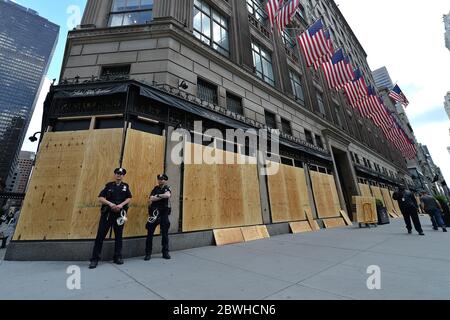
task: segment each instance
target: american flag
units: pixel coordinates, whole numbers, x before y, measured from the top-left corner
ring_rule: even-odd
[[[340,49],[334,53],[331,60],[327,62],[322,64],[326,80],[327,80],[330,89],[334,88],[338,89],[342,87],[347,83],[351,81],[355,78],[354,72],[349,60],[344,56],[343,49]]]
[[[328,51],[328,53],[324,55],[316,61],[313,64],[316,71],[319,70],[320,66],[324,63],[330,60],[331,60],[332,56],[334,53],[334,48],[330,33],[330,31],[329,30],[325,30],[324,34],[326,39]]]
[[[364,77],[363,77],[359,68],[358,68],[354,71],[355,75],[355,79],[345,84],[344,89],[346,93],[350,103],[354,108],[358,102],[367,98],[369,93],[368,94],[368,90]]]
[[[397,85],[390,91],[389,96],[390,97],[395,101],[402,104],[402,105],[406,107],[409,105],[409,101],[408,100],[398,85]]]
[[[266,8],[269,20],[272,27],[273,28],[276,22],[276,18],[282,4],[283,0],[268,0],[267,5],[266,3]]]
[[[276,16],[276,19],[280,33],[281,33],[292,20],[297,10],[300,6],[300,0],[291,0],[281,8]]]
[[[312,65],[322,57],[330,53],[329,43],[327,39],[324,31],[324,27],[322,22],[319,18],[319,20],[309,27],[304,33],[297,37],[299,44],[301,50],[305,58],[308,67]]]

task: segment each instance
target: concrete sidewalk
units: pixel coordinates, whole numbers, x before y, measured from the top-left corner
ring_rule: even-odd
[[[126,260],[123,267],[104,262],[95,270],[88,270],[88,263],[73,263],[81,268],[81,290],[67,290],[66,283],[69,274],[65,273],[71,263],[61,262],[0,262],[0,299],[179,299],[183,300],[232,299],[293,299],[297,300],[316,299],[450,299],[450,234],[433,231],[428,217],[421,217],[426,237],[407,234],[402,220],[395,220],[389,225],[371,229],[346,228],[320,231],[315,233],[277,236],[270,239],[222,247],[209,247],[173,252],[171,261],[162,260],[158,254],[149,263],[139,259]],[[367,268],[372,265],[381,267],[381,290],[369,290],[366,283],[369,276]],[[0,259],[4,254],[4,250],[0,250]]]

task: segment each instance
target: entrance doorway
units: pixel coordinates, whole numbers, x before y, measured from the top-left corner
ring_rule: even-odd
[[[357,195],[358,194],[356,186],[354,180],[352,176],[351,164],[349,160],[346,152],[335,148],[332,148],[337,170],[337,175],[338,175],[346,206],[347,211],[351,219],[353,220],[352,199],[353,195]]]

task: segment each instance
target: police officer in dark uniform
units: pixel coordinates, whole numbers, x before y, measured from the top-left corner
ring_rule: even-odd
[[[126,220],[126,213],[128,210],[128,206],[131,200],[132,196],[129,186],[122,181],[127,172],[124,168],[117,168],[114,172],[116,181],[108,183],[99,195],[99,200],[102,205],[101,210],[101,215],[97,235],[89,268],[94,269],[97,267],[100,257],[104,240],[111,228],[114,228],[115,240],[115,245],[114,264],[123,265],[122,254],[122,240],[124,225],[124,220]]]
[[[419,234],[419,235],[423,236],[425,235],[423,231],[418,213],[418,206],[417,201],[414,195],[411,191],[407,190],[402,186],[400,186],[397,191],[393,195],[393,200],[396,200],[398,202],[402,215],[403,215],[408,233],[411,234],[412,232],[412,227],[411,220],[413,221],[414,227]]]
[[[171,188],[167,185],[168,177],[165,173],[157,176],[158,184],[151,192],[149,198],[149,218],[146,227],[148,231],[146,246],[146,250],[145,261],[151,260],[152,250],[153,238],[156,227],[159,225],[161,226],[162,240],[162,253],[164,259],[171,259],[169,252],[169,241],[168,234],[170,226],[169,216],[171,212],[170,204],[169,200],[171,196]]]

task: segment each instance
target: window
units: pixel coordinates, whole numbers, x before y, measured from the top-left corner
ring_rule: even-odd
[[[128,78],[128,77],[130,73],[130,65],[123,65],[121,66],[108,66],[102,67],[101,78],[102,79],[106,79],[106,80],[119,78],[124,77]]]
[[[304,95],[303,88],[301,83],[300,76],[296,73],[292,71],[290,71],[289,74],[293,92],[296,99],[304,103]]]
[[[305,129],[305,137],[307,142],[313,145],[314,145],[314,142],[312,134],[310,131]]]
[[[253,16],[259,21],[261,22],[265,20],[267,17],[267,15],[265,9],[264,9],[262,4],[261,1],[257,0],[246,0],[247,4],[248,12]]]
[[[354,154],[357,165],[358,164],[362,163],[360,161],[359,155],[358,154]]]
[[[111,11],[108,24],[110,27],[132,25],[146,24],[153,19],[153,0],[113,0]]]
[[[293,40],[296,39],[292,36],[291,35],[289,31],[285,29],[282,33],[282,40],[284,44],[286,47],[291,49],[295,47],[296,45],[295,41]]]
[[[340,106],[334,103],[335,111],[335,121],[338,126],[338,127],[343,128],[343,125],[341,117],[341,110]]]
[[[282,131],[283,132],[287,134],[292,136],[292,131],[291,124],[288,120],[284,119],[281,119]]]
[[[243,115],[242,99],[239,97],[229,93],[227,93],[227,109],[232,112]]]
[[[274,86],[275,84],[274,75],[272,65],[272,60],[271,55],[264,50],[258,45],[254,43],[252,43],[253,60],[255,69],[257,75],[266,82]]]
[[[193,22],[194,26],[194,36],[214,49],[223,55],[229,57],[230,54],[229,41],[228,22],[226,18],[221,15],[202,0],[194,0],[194,18]]]
[[[216,86],[205,81],[201,79],[198,79],[197,86],[197,97],[205,101],[207,101],[216,105],[218,105],[218,103],[217,86]]]
[[[272,112],[265,111],[265,116],[267,128],[268,127],[272,129],[276,129],[277,128],[276,123],[276,119],[275,114],[271,113]]]
[[[325,115],[325,108],[323,99],[323,95],[321,93],[317,93],[317,97],[319,112],[324,115]]]
[[[324,149],[324,147],[321,136],[317,135],[315,135],[316,144],[319,148]]]

